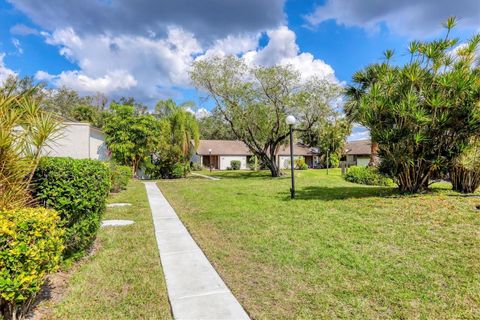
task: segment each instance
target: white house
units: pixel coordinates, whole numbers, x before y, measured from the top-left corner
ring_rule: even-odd
[[[105,134],[99,129],[87,123],[67,121],[63,122],[63,123],[63,127],[59,134],[60,138],[55,140],[51,145],[51,146],[44,149],[45,154],[52,157],[69,157],[79,159],[92,159],[104,161],[108,161],[110,158],[110,154],[105,141]]]
[[[359,140],[357,141],[350,141],[346,143],[344,155],[346,156],[346,161],[348,166],[356,165],[357,166],[368,166],[370,161],[371,151],[371,140]]]
[[[212,169],[225,170],[229,167],[231,167],[231,161],[236,160],[240,161],[241,164],[240,169],[247,169],[248,161],[253,155],[247,146],[242,141],[234,140],[200,140],[198,148],[195,155],[193,156],[192,161],[200,164],[207,168],[210,167],[210,159]],[[312,149],[297,143],[294,146],[294,158],[298,160],[299,156],[304,158],[306,163],[309,167],[313,167],[314,161],[316,154]],[[276,161],[280,168],[288,168],[290,163],[290,153],[289,146],[281,146],[276,154]]]

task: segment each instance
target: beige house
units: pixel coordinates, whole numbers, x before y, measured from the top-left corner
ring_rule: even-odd
[[[345,150],[344,154],[345,154],[347,166],[353,166],[351,165],[362,166],[368,166],[370,161],[371,151],[371,140],[359,140],[357,141],[350,141],[346,143]]]
[[[231,167],[231,161],[236,160],[240,161],[241,165],[240,169],[247,169],[249,160],[253,155],[243,141],[233,140],[200,140],[198,148],[192,161],[199,163],[205,167],[210,168],[210,158],[212,169],[223,170],[227,170],[228,167]],[[312,149],[297,143],[294,146],[294,154],[295,160],[302,156],[309,167],[313,167],[315,154]],[[290,153],[289,146],[282,146],[278,151],[276,157],[277,163],[280,168],[288,168],[290,163]]]
[[[63,127],[60,133],[60,138],[56,140],[52,143],[51,147],[47,147],[44,151],[46,155],[53,157],[69,157],[79,159],[92,159],[104,161],[108,161],[110,158],[110,154],[105,141],[105,134],[99,129],[87,123],[68,121],[63,122]]]

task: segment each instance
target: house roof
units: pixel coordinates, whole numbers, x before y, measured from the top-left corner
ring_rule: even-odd
[[[350,155],[370,155],[371,153],[371,141],[369,140],[360,140],[356,141],[348,141],[345,147],[345,154]]]
[[[252,155],[249,149],[244,142],[237,140],[200,140],[198,148],[196,153],[199,155],[209,155],[209,149],[213,150],[212,151],[212,155]],[[294,155],[303,155],[303,156],[315,154],[311,149],[298,143],[294,145]],[[289,145],[284,145],[279,148],[277,155],[290,155]]]
[[[246,145],[242,141],[236,140],[200,140],[197,152],[198,155],[209,155],[209,149],[211,149],[213,155],[250,155],[252,154]]]

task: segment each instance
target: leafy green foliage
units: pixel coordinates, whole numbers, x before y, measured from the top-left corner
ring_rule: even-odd
[[[45,148],[52,144],[59,136],[61,125],[52,114],[40,109],[40,99],[36,93],[38,88],[34,87],[26,91],[18,87],[18,82],[7,82],[6,87],[0,90],[0,208],[11,208],[25,206],[29,200],[28,190],[32,175]]]
[[[480,141],[476,138],[471,140],[469,145],[465,148],[458,158],[454,161],[449,171],[453,190],[455,190],[464,193],[473,193],[480,185]]]
[[[55,270],[59,265],[63,248],[62,242],[64,231],[58,226],[60,218],[55,211],[42,208],[25,208],[10,210],[0,210],[0,315],[7,319],[15,319],[20,318],[27,312],[32,300],[43,284],[47,274]]]
[[[344,177],[346,181],[360,184],[382,186],[393,186],[393,180],[381,174],[376,167],[367,167],[351,166],[348,170]]]
[[[460,155],[472,137],[480,134],[480,83],[479,79],[480,71],[478,62],[475,57],[480,41],[480,33],[474,36],[462,46],[456,47],[459,39],[449,39],[449,33],[454,24],[450,18],[446,37],[441,39],[428,42],[412,42],[410,46],[410,62],[402,66],[397,66],[390,63],[392,52],[387,53],[385,62],[371,65],[353,75],[353,85],[347,89],[348,98],[346,109],[350,118],[369,128],[372,140],[378,143],[380,158],[389,163],[390,172],[403,192],[417,192],[427,188],[431,177],[437,172],[449,167],[454,159]]]
[[[241,161],[237,160],[232,160],[230,163],[230,168],[231,166],[232,170],[240,170],[241,166]]]
[[[54,209],[60,214],[62,226],[66,229],[65,238],[65,246],[64,257],[69,258],[75,258],[81,255],[92,243],[100,224],[100,219],[105,209],[105,204],[110,188],[110,172],[107,164],[95,160],[64,158],[43,158],[34,174],[33,183],[34,188],[33,195],[39,205]]]
[[[300,170],[306,170],[308,169],[308,165],[306,163],[304,158],[302,157],[299,158],[294,161],[294,163],[295,169]]]
[[[191,170],[194,171],[199,171],[203,170],[203,166],[198,162],[195,162],[191,163]]]
[[[248,159],[248,165],[249,169],[255,171],[259,170],[260,166],[259,162],[258,161],[258,157],[254,155]]]
[[[284,143],[289,134],[289,128],[285,121],[286,116],[292,113],[298,120],[295,131],[309,131],[320,119],[325,119],[333,113],[331,102],[340,95],[340,87],[326,80],[312,79],[306,83],[300,82],[300,75],[290,66],[252,67],[247,66],[243,60],[234,56],[198,60],[194,62],[191,77],[193,82],[196,87],[207,92],[215,102],[216,108],[237,139],[243,141],[248,147],[270,171],[273,177],[281,175],[276,159],[275,152],[280,145]]]
[[[158,146],[160,139],[160,127],[159,123],[155,117],[151,115],[137,115],[133,106],[112,104],[111,107],[112,112],[107,116],[103,130],[106,134],[106,142],[109,149],[112,153],[112,158],[119,163],[132,167],[132,177],[140,165],[148,162],[153,151]]]
[[[171,99],[157,104],[157,115],[160,129],[159,138],[159,143],[155,146],[152,159],[152,166],[148,168],[147,173],[154,178],[166,178],[168,179],[185,177],[190,168],[190,161],[191,157],[198,145],[199,139],[199,127],[194,115],[184,109],[184,107],[176,105]]]
[[[110,167],[109,165],[110,170],[111,184],[110,192],[115,192],[113,193],[120,192],[121,190],[125,190],[131,177],[131,168],[127,166],[118,165],[114,163],[110,163]]]
[[[235,140],[237,139],[231,129],[230,125],[226,122],[218,111],[214,110],[212,115],[199,119],[200,137],[201,139],[212,140]]]

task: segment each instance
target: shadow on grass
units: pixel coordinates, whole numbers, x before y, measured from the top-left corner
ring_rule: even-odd
[[[203,172],[199,173],[222,179],[238,179],[245,180],[258,179],[262,180],[277,179],[288,178],[283,176],[276,178],[271,177],[270,173],[266,171],[249,171],[240,170],[236,171],[223,171]]]
[[[361,187],[351,186],[331,187],[309,186],[296,190],[296,199],[301,200],[322,200],[326,201],[350,199],[357,199],[375,197],[396,197],[401,195],[398,190],[392,187]],[[290,192],[282,192],[284,196],[284,200],[290,200]]]

